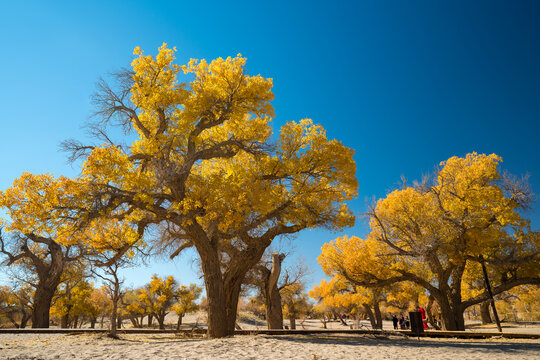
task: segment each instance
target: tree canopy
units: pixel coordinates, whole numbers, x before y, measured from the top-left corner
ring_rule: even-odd
[[[465,158],[453,157],[442,163],[440,168],[433,176],[422,183],[396,190],[377,202],[369,213],[371,233],[364,239],[353,237],[342,237],[324,245],[319,260],[325,272],[341,277],[355,284],[370,287],[380,287],[399,282],[412,282],[423,287],[434,297],[441,309],[443,324],[449,330],[464,330],[463,311],[468,307],[488,299],[487,291],[481,291],[464,298],[463,283],[465,275],[482,279],[477,264],[483,259],[498,277],[493,279],[495,294],[519,285],[530,283],[539,284],[540,246],[538,233],[530,230],[529,221],[521,215],[520,211],[528,206],[532,195],[525,183],[500,171],[499,165],[502,160],[499,156],[470,153]]]

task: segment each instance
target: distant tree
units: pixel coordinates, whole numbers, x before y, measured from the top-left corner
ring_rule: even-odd
[[[8,286],[0,286],[0,316],[4,316],[17,328],[25,328],[31,317],[32,309],[32,303],[31,303],[33,288],[27,285],[23,285],[16,288],[11,288]]]
[[[173,276],[169,276],[167,279],[163,279],[153,274],[151,282],[141,289],[139,295],[139,300],[148,308],[150,313],[158,322],[160,330],[165,328],[164,323],[167,313],[174,303],[176,294],[179,286]]]
[[[143,328],[143,321],[145,316],[148,315],[150,316],[146,307],[139,299],[139,295],[142,289],[130,289],[125,291],[125,292],[121,299],[122,308],[122,312],[127,315],[135,328]]]
[[[194,284],[190,284],[189,287],[182,285],[176,290],[175,294],[175,298],[177,302],[172,306],[172,310],[178,315],[177,330],[179,329],[182,324],[182,319],[185,314],[188,313],[197,311],[199,308],[195,301],[199,298],[202,292],[202,288]]]
[[[320,302],[336,312],[343,314],[353,315],[359,320],[362,313],[370,320],[373,329],[382,329],[382,318],[381,305],[386,299],[386,293],[379,288],[374,289],[364,288],[347,282],[338,278],[335,278],[328,282],[324,279],[310,291],[309,295]]]
[[[288,287],[292,285],[300,285],[308,273],[307,269],[301,262],[296,264],[296,266],[290,266],[282,269],[282,263],[286,255],[282,253],[273,252],[269,252],[248,272],[244,281],[246,285],[255,287],[259,293],[264,302],[265,318],[267,322],[268,329],[283,329],[283,323],[282,300],[281,292]]]
[[[80,260],[85,254],[85,248],[79,244],[82,233],[74,231],[73,220],[67,211],[61,218],[51,214],[62,204],[72,203],[71,196],[81,190],[78,184],[69,178],[61,177],[57,179],[50,175],[33,175],[25,172],[21,177],[15,180],[12,186],[4,191],[0,191],[0,208],[6,211],[11,221],[4,225],[10,235],[0,234],[0,252],[7,257],[4,264],[18,266],[28,274],[24,278],[31,279],[28,283],[35,287],[32,318],[32,328],[45,328],[49,326],[49,311],[53,297],[67,266]]]
[[[311,305],[309,304],[307,294],[303,293],[303,284],[299,283],[296,283],[283,289],[282,294],[283,313],[285,317],[289,319],[290,329],[296,329],[296,320],[307,315],[311,309]]]

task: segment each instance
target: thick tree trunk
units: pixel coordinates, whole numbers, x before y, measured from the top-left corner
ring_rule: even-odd
[[[377,322],[373,312],[368,304],[363,304],[363,308],[365,313],[369,318],[372,329],[377,329]]]
[[[255,260],[246,257],[241,266],[246,268],[239,269],[232,267],[226,275],[222,275],[221,270],[221,266],[217,252],[213,249],[204,248],[204,250],[198,249],[201,259],[208,301],[208,336],[211,338],[218,338],[232,336],[234,335],[238,302],[241,287],[245,274],[251,266],[253,261],[257,262],[262,254]]]
[[[383,325],[382,324],[382,316],[378,302],[375,302],[374,307],[374,316],[375,314],[376,325],[375,329],[382,329]]]
[[[155,316],[157,321],[158,321],[159,327],[159,329],[165,329],[164,323],[165,317],[165,315],[161,315],[159,316]]]
[[[54,289],[48,288],[38,287],[35,292],[34,299],[32,318],[32,328],[49,328],[49,314],[52,300],[56,287]]]
[[[295,330],[296,328],[296,321],[295,317],[290,317],[289,320],[290,324],[290,328],[291,330]]]
[[[268,329],[283,329],[283,317],[281,299],[281,295],[277,285],[281,270],[281,264],[285,255],[276,253],[272,255],[272,267],[266,280],[265,289],[266,321]]]
[[[283,329],[283,316],[281,300],[281,296],[277,284],[272,287],[270,294],[265,294],[266,310],[266,315],[267,325],[268,329]]]
[[[226,300],[227,328],[228,332],[232,333],[233,335],[237,324],[236,320],[237,314],[238,302],[240,294],[243,277],[241,278],[230,279],[224,283],[224,285],[226,296]]]
[[[441,330],[440,326],[437,323],[437,322],[432,313],[432,309],[434,301],[433,295],[432,297],[430,294],[429,298],[428,303],[425,310],[426,310],[426,313],[427,319],[430,324],[433,328],[437,330]]]
[[[93,329],[95,328],[95,325],[97,321],[97,317],[91,317],[90,320],[90,328]]]
[[[241,256],[233,257],[227,265],[226,270],[222,275],[220,254],[218,248],[218,240],[208,238],[202,229],[198,226],[193,225],[190,229],[199,240],[194,242],[201,259],[201,263],[204,276],[208,302],[208,336],[211,338],[220,338],[234,335],[238,302],[242,283],[246,274],[261,258],[264,251],[269,244],[271,239],[267,243],[259,243],[255,246],[243,250]]]
[[[67,313],[63,315],[60,320],[60,327],[63,328],[68,328],[69,326],[69,313]]]
[[[206,289],[208,302],[208,336],[211,338],[220,338],[234,335],[234,321],[230,327],[227,322],[228,321],[226,300],[226,296],[218,259],[217,256],[208,256],[208,259],[202,261]]]
[[[452,331],[465,331],[463,311],[460,299],[456,298],[452,299],[453,298],[447,299],[449,298],[442,298],[437,300],[441,309],[441,313],[442,319],[443,330]]]
[[[153,320],[153,316],[152,314],[148,314],[148,327],[152,327]]]
[[[483,325],[487,324],[492,323],[492,321],[489,308],[490,302],[488,301],[486,301],[479,304],[480,309],[480,313],[481,319]]]

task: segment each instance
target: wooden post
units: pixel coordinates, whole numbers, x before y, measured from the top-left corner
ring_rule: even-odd
[[[502,329],[498,315],[496,308],[494,299],[489,280],[486,266],[485,265],[485,261],[482,255],[480,255],[480,259],[483,271],[486,288],[488,292],[493,311],[493,313],[497,326],[499,332],[502,333]]]

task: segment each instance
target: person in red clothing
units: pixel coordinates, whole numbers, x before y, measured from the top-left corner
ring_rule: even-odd
[[[421,314],[423,324],[423,328],[425,329],[429,329],[428,324],[427,326],[426,315],[425,309],[422,308],[424,307],[421,307],[417,310],[422,313]]]

